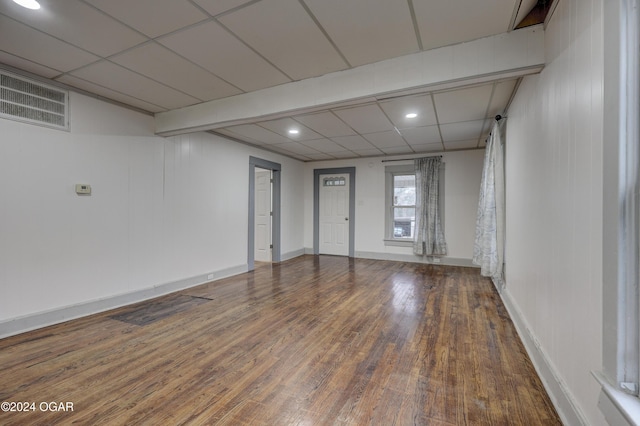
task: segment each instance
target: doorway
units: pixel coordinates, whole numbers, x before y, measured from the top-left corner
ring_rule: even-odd
[[[272,262],[272,256],[272,171],[256,167],[255,170],[255,218],[254,235],[255,239],[254,260],[260,262]]]
[[[248,242],[247,265],[249,271],[254,271],[256,258],[257,248],[262,247],[261,255],[269,254],[270,262],[280,262],[281,258],[280,247],[280,207],[281,165],[273,162],[255,157],[249,157],[249,188],[248,211]],[[269,187],[270,197],[266,192],[258,194],[257,184],[258,176],[263,178],[269,175],[268,184],[264,179],[261,184]],[[266,218],[262,216],[258,219],[257,212],[259,203],[263,203],[259,209],[265,210],[270,203],[270,213]],[[268,236],[267,233],[267,219],[270,224]],[[265,224],[264,229],[256,225],[260,223]],[[257,235],[264,230],[265,234]],[[258,201],[259,197],[263,201]]]
[[[319,169],[314,170],[314,254],[325,254],[354,257],[355,215],[355,167],[345,168]]]

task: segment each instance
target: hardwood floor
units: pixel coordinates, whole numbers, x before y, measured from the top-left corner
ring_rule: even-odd
[[[303,256],[277,265],[259,265],[256,271],[199,286],[154,300],[0,340],[0,401],[35,402],[35,412],[0,412],[0,425],[48,424],[132,424],[307,425],[552,425],[561,423],[534,370],[493,285],[475,269],[323,256]],[[74,411],[51,411],[40,402],[72,402]]]

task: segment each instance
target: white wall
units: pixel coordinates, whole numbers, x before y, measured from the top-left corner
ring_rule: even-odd
[[[368,257],[400,259],[416,261],[421,259],[413,255],[411,247],[384,246],[384,240],[386,207],[385,202],[385,166],[392,165],[407,164],[402,162],[383,163],[381,158],[365,158],[361,159],[328,161],[306,163],[305,182],[305,222],[304,245],[307,252],[312,252],[313,246],[313,169],[348,167],[356,167],[356,196],[355,257]],[[447,257],[455,263],[471,264],[475,234],[475,224],[484,155],[484,150],[473,150],[442,153],[445,166],[445,236],[448,246]]]
[[[0,290],[0,325],[14,319],[146,289],[212,272],[246,269],[248,232],[247,225],[249,157],[254,156],[282,164],[282,241],[282,253],[303,251],[303,217],[299,213],[302,198],[304,163],[204,133],[199,133],[165,139],[153,135],[153,118],[81,95],[70,93],[71,132],[66,132],[0,119]],[[92,185],[93,196],[79,198],[73,189],[76,182]]]
[[[554,396],[569,425],[583,422],[594,425],[605,424],[597,406],[599,387],[590,373],[602,368],[602,232],[603,66],[602,0],[565,0],[559,2],[545,33],[547,65],[540,75],[525,78],[511,106],[507,123],[506,149],[507,217],[506,288],[503,295],[516,322],[521,324],[524,339],[533,343],[534,357],[539,356],[538,367],[543,377],[559,390]]]

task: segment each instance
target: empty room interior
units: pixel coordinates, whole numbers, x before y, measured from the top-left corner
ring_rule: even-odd
[[[484,2],[417,0],[0,0],[0,424],[463,425],[631,425],[640,423],[638,388],[640,366],[638,180],[639,138],[638,4],[633,0],[496,0]]]

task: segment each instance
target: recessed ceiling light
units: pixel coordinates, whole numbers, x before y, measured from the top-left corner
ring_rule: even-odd
[[[26,8],[35,10],[40,9],[40,4],[35,0],[12,0],[16,3]]]
[[[418,114],[416,113],[409,113],[404,116],[407,118],[416,118]]]
[[[297,129],[291,129],[287,132],[290,134],[294,135],[299,134],[299,130]]]

